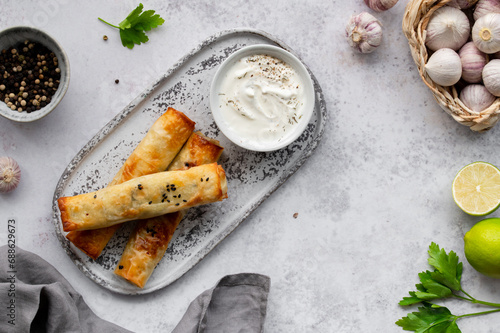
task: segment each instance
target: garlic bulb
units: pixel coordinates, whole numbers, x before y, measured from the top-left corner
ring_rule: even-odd
[[[482,71],[484,67],[488,61],[488,56],[477,48],[473,42],[468,42],[459,50],[459,54],[462,64],[462,78],[466,81],[470,83],[479,83],[482,79]]]
[[[0,192],[7,192],[11,191],[15,189],[19,183],[21,175],[21,171],[19,166],[15,160],[11,158],[3,155],[0,159]]]
[[[452,6],[456,8],[465,9],[472,7],[474,4],[478,2],[478,0],[452,0],[446,5]]]
[[[465,87],[461,92],[459,97],[462,102],[471,110],[476,112],[480,112],[492,105],[497,98],[489,92],[483,85],[477,84],[473,84]]]
[[[448,6],[444,6],[435,11],[431,17],[426,28],[427,32],[425,44],[431,50],[435,51],[442,48],[449,48],[456,51],[465,44],[469,37],[470,31],[470,26],[469,21],[465,13],[459,9]]]
[[[350,46],[362,53],[368,53],[372,52],[380,45],[382,38],[382,24],[373,16],[366,12],[361,12],[363,13],[351,17],[345,29],[347,39]]]
[[[500,59],[494,59],[487,63],[483,70],[482,76],[484,85],[488,90],[489,92],[498,97],[500,97]]]
[[[476,45],[478,49],[485,53],[491,54],[500,51],[500,13],[491,13],[483,16],[478,19],[474,24],[472,31],[472,39]]]
[[[375,11],[380,12],[387,10],[393,7],[398,1],[399,0],[364,0],[365,4],[370,8]]]
[[[447,48],[442,48],[432,54],[425,66],[425,71],[436,84],[443,86],[449,86],[453,85],[459,81],[462,74],[462,64],[459,55],[454,50]]]
[[[474,9],[473,17],[476,22],[480,17],[481,17],[489,13],[500,13],[500,0],[479,0],[475,8]]]

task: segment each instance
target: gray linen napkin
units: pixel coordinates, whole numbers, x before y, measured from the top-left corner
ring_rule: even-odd
[[[15,256],[6,245],[0,247],[0,332],[5,332],[94,333],[130,333],[130,331],[104,320],[95,315],[85,302],[82,297],[56,269],[37,255],[16,247]],[[223,277],[215,287],[204,292],[191,303],[187,311],[173,332],[178,333],[204,332],[262,333],[266,312],[267,298],[271,280],[266,276],[255,274],[238,274]]]
[[[270,287],[270,278],[264,275],[245,273],[225,276],[211,289],[207,290],[201,294],[191,303],[183,317],[172,333],[210,333],[214,332],[221,333],[262,333],[266,314],[267,297]]]
[[[84,301],[82,297],[56,269],[37,255],[19,248],[15,247],[15,256],[12,252],[9,259],[9,248],[5,245],[0,248],[0,332],[40,332],[61,333],[92,332],[121,333],[129,331],[96,316]]]

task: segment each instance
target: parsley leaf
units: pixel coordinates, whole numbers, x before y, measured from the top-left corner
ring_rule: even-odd
[[[420,333],[426,332],[441,333],[450,333],[461,332],[456,324],[457,316],[452,315],[450,311],[445,307],[434,307],[424,302],[424,306],[417,309],[420,311],[410,313],[396,322],[396,325],[400,326],[403,330],[414,331]]]
[[[134,48],[134,44],[140,45],[139,44],[147,42],[149,39],[143,31],[139,31],[132,29],[128,29],[124,30],[120,30],[120,36],[122,43],[122,45],[127,47],[130,49]]]
[[[132,27],[132,23],[138,18],[143,9],[143,5],[144,4],[140,3],[137,8],[136,8],[120,23],[119,24],[120,29],[127,29]]]
[[[410,297],[403,297],[399,304],[403,306],[408,306],[420,303],[424,306],[418,308],[419,311],[410,313],[396,322],[396,324],[406,330],[421,333],[461,333],[456,322],[460,318],[500,312],[500,304],[482,301],[474,298],[462,289],[461,284],[463,265],[459,260],[458,256],[451,250],[448,254],[435,243],[431,243],[428,251],[429,257],[428,261],[429,265],[436,269],[433,271],[425,271],[418,274],[421,283],[415,285],[417,290],[409,292]],[[431,303],[431,301],[452,297],[460,300],[492,307],[497,309],[467,314],[455,316],[445,307]]]
[[[457,291],[461,289],[461,278],[463,266],[455,252],[451,251],[447,255],[444,249],[440,249],[438,244],[432,243],[430,244],[428,253],[430,257],[427,262],[437,270],[431,274],[434,279],[440,282],[453,290]]]
[[[143,12],[143,4],[141,3],[121,22],[117,26],[109,23],[100,18],[97,19],[115,28],[120,29],[120,36],[123,46],[132,49],[136,45],[147,42],[149,39],[145,33],[145,32],[162,25],[165,21],[159,14],[155,14],[155,10],[148,10]]]
[[[398,303],[401,305],[410,305],[426,301],[454,296],[452,290],[445,285],[434,279],[433,274],[434,272],[427,271],[419,273],[420,282],[422,283],[416,285],[417,291],[413,291],[409,293],[411,297],[405,297]]]
[[[415,292],[415,296],[419,297],[420,299],[427,300],[448,297],[452,295],[452,291],[446,286],[433,279],[432,273],[430,271],[426,271],[419,274],[420,279],[422,288],[421,291]]]

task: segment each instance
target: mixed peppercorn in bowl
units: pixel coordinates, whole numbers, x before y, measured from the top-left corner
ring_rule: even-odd
[[[0,32],[0,115],[11,120],[19,122],[30,122],[41,118],[47,115],[57,106],[64,96],[69,85],[70,73],[67,55],[57,41],[45,32],[31,27],[20,26],[9,28]]]

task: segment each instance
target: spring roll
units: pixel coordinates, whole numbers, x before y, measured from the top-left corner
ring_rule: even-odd
[[[175,231],[185,214],[185,210],[153,218],[139,221],[134,230],[131,234],[128,243],[116,268],[114,273],[124,278],[139,287],[143,288],[157,265],[163,257]]]
[[[114,272],[137,286],[143,288],[157,265],[164,255],[176,229],[183,217],[185,211],[181,211],[146,220],[140,220],[131,234],[121,258]],[[223,150],[218,141],[204,137],[201,133],[193,133],[193,134],[169,167],[169,171],[183,170],[196,166],[216,162],[219,158]]]
[[[98,229],[124,222],[155,217],[200,205],[221,201],[227,197],[227,184],[225,172],[221,166],[215,163],[195,167],[182,171],[166,171],[139,177],[117,185],[111,186],[92,192],[69,197],[62,197],[58,199],[58,204],[61,215],[61,219],[64,231]]]
[[[173,160],[192,133],[196,124],[181,112],[169,107],[165,113],[157,119],[143,139],[131,154],[108,186],[116,185],[137,177],[166,170],[168,166]],[[95,260],[100,254],[113,235],[121,225],[117,224],[107,228],[93,230],[75,231],[69,232],[66,236],[74,245]]]

